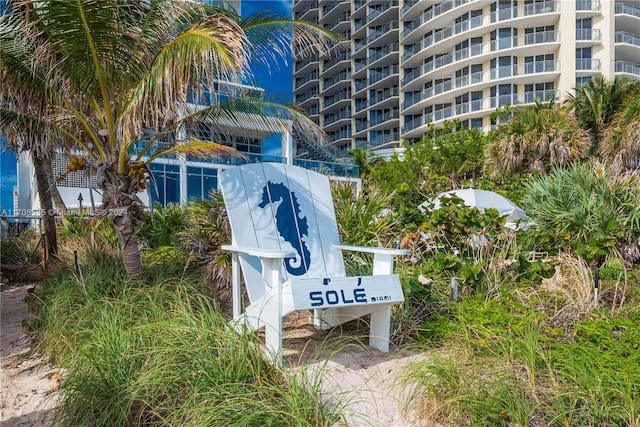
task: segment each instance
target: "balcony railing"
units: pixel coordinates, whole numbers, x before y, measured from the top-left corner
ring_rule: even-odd
[[[318,96],[318,90],[314,90],[309,92],[297,95],[296,96],[296,102],[302,103],[309,99],[313,98]]]
[[[371,147],[376,147],[384,144],[389,142],[398,141],[399,139],[399,132],[395,132],[390,134],[377,135],[369,139],[368,144]]]
[[[591,71],[600,71],[600,60],[591,58],[576,58],[576,70]]]
[[[345,61],[349,59],[349,55],[346,53],[341,53],[341,54],[330,59],[325,61],[322,68],[323,72],[327,71],[329,69],[334,66],[338,63],[342,61]]]
[[[370,7],[369,12],[365,18],[364,23],[366,25],[391,8],[398,5],[398,0],[393,0],[383,3],[371,2],[376,7]]]
[[[615,13],[618,14],[624,14],[633,16],[638,17],[640,17],[640,6],[628,3],[616,3],[615,6]]]
[[[464,21],[438,31],[432,35],[409,47],[403,56],[403,60],[408,59],[419,51],[425,49],[434,44],[460,33],[483,26],[484,18],[483,16],[478,16],[468,20]]]
[[[338,113],[327,115],[324,122],[325,126],[327,126],[336,122],[340,120],[347,119],[351,118],[351,111],[349,110],[347,111],[342,111]]]
[[[392,53],[399,51],[399,43],[393,43],[393,44],[385,46],[381,49],[375,50],[368,56],[367,60],[367,64],[370,65],[374,62]]]
[[[615,43],[622,43],[631,44],[636,46],[640,46],[640,35],[623,31],[619,31],[615,33]]]
[[[435,6],[429,10],[424,12],[420,17],[418,26],[452,9],[470,2],[472,0],[447,0]],[[407,8],[406,2],[402,12],[406,12],[414,4],[410,4]]]
[[[471,74],[448,80],[430,87],[406,96],[403,104],[403,108],[407,108],[421,101],[448,91],[464,87],[473,84],[482,82],[484,73],[482,72],[476,72]]]
[[[389,98],[399,95],[399,91],[397,86],[395,87],[386,89],[382,92],[373,96],[369,99],[368,106],[372,106]]]
[[[316,55],[311,55],[311,56],[295,62],[295,72],[299,71],[307,65],[311,63],[312,62],[317,62],[318,60],[318,56]]]
[[[350,21],[351,14],[349,12],[345,12],[338,17],[333,21],[324,25],[324,27],[328,29],[332,29],[342,22]]]
[[[397,110],[378,115],[372,115],[372,116],[369,122],[369,126],[373,126],[386,122],[390,120],[398,119],[399,117],[399,113]]]
[[[600,0],[575,0],[576,2],[576,10],[579,11],[596,11],[600,9]]]
[[[543,102],[548,102],[552,100],[560,100],[560,91],[551,89],[549,90],[544,90],[530,91],[524,92],[524,103],[532,103],[537,100]]]
[[[601,39],[601,37],[600,30],[596,29],[577,29],[576,32],[576,40],[589,41],[596,41]]]
[[[392,21],[382,26],[378,29],[372,31],[367,38],[367,44],[371,42],[385,34],[396,29],[400,26],[398,21]]]
[[[351,137],[351,131],[350,129],[348,130],[342,130],[338,132],[329,133],[328,136],[330,142],[334,142],[341,139],[346,139]]]
[[[312,0],[310,1],[306,1],[305,0],[304,5],[301,9],[296,11],[294,17],[295,19],[299,19],[309,11],[312,9],[317,9],[318,5],[317,1],[316,0]]]
[[[615,61],[615,72],[620,72],[637,75],[640,76],[640,64],[638,64],[626,61]]]
[[[399,65],[397,64],[390,67],[386,67],[381,71],[370,71],[369,78],[369,84],[373,84],[390,76],[399,72]]]
[[[297,78],[296,81],[295,88],[297,89],[307,83],[313,80],[317,80],[318,78],[318,73],[319,72],[315,71],[314,72],[302,78]]]
[[[342,100],[349,99],[351,98],[351,92],[350,90],[348,91],[339,93],[330,97],[325,98],[324,103],[324,108],[326,108]]]
[[[532,74],[536,73],[551,72],[559,71],[559,61],[547,60],[549,61],[538,61],[529,63],[498,67],[490,70],[490,79],[492,80],[507,77],[515,77],[515,76]]]
[[[335,76],[328,78],[324,79],[323,85],[323,89],[326,90],[341,81],[349,80],[351,77],[351,72],[349,71],[344,71]]]
[[[360,177],[359,171],[359,167],[353,164],[324,162],[315,160],[299,159],[294,159],[292,164],[311,170],[322,173],[326,175],[333,176],[356,178]]]

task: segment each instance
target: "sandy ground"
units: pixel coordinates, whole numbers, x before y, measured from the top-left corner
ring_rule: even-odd
[[[362,427],[366,426],[405,427],[421,425],[407,410],[408,396],[396,380],[404,365],[413,360],[424,359],[424,355],[395,351],[385,354],[363,344],[351,330],[327,338],[326,332],[317,332],[301,318],[290,323],[285,333],[285,363],[294,371],[306,376],[312,381],[320,378],[323,399],[329,404],[341,407],[345,419],[336,426]],[[55,392],[60,382],[60,372],[32,353],[33,337],[23,325],[34,319],[24,300],[33,284],[1,284],[0,288],[1,316],[0,353],[1,357],[0,388],[0,426],[52,426],[52,412],[55,402]]]
[[[29,284],[1,284],[0,290],[0,425],[8,427],[13,426],[50,426],[54,401],[53,394],[59,383],[59,371],[48,365],[40,358],[32,354],[33,337],[23,325],[32,320],[33,315],[29,312],[28,307],[24,300],[28,292],[35,285]]]
[[[335,329],[328,337],[326,332],[318,331],[303,320],[297,320],[298,326],[288,326],[285,318],[284,343],[284,363],[304,375],[313,383],[319,380],[324,401],[341,409],[345,420],[335,426],[366,427],[416,427],[424,425],[414,414],[407,389],[403,385],[401,379],[404,367],[413,361],[427,360],[427,355],[407,350],[392,349],[389,353],[383,353],[366,345],[368,338],[360,334],[367,331],[360,326],[355,330],[340,331]],[[305,312],[299,312],[302,318]]]

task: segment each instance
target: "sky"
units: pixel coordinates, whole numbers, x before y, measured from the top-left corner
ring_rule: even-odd
[[[264,88],[268,95],[284,102],[292,102],[292,61],[289,59],[286,63],[276,64],[272,67],[254,66],[253,70],[258,79],[257,84]],[[241,14],[246,17],[257,13],[264,12],[269,14],[282,16],[291,19],[292,0],[242,0]]]
[[[254,64],[253,69],[256,79],[256,84],[264,88],[268,98],[274,98],[282,102],[292,102],[292,63],[289,59],[286,63],[278,64],[272,67],[258,66]],[[3,211],[8,212],[13,206],[13,188],[17,183],[15,154],[11,152],[3,152],[0,156],[0,215]],[[242,0],[242,15],[246,17],[261,12],[291,18],[292,0]],[[279,137],[275,140],[265,142],[270,146],[279,144]]]

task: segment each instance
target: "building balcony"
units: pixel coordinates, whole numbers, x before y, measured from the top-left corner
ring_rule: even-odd
[[[315,160],[299,159],[294,159],[292,164],[311,170],[322,173],[326,175],[332,176],[354,178],[359,178],[359,167],[353,164],[324,162]]]
[[[375,135],[369,138],[367,146],[370,148],[384,146],[382,145],[399,142],[400,136],[398,132],[391,132],[393,133],[379,135]]]
[[[350,102],[351,96],[351,91],[349,90],[350,91],[341,92],[337,94],[325,98],[323,104],[323,109],[325,109],[332,106],[340,101],[349,100]]]
[[[372,116],[369,122],[369,127],[373,127],[380,124],[385,123],[391,120],[395,120],[399,118],[399,113],[396,109],[396,111],[389,112],[382,114],[372,114]]]
[[[369,66],[387,56],[399,52],[399,43],[393,43],[393,44],[385,46],[381,49],[371,50],[367,59],[367,65]]]
[[[369,3],[369,10],[366,16],[364,21],[364,25],[370,25],[380,17],[382,17],[385,13],[393,8],[398,6],[398,0],[391,0],[383,3],[373,2]]]
[[[321,17],[324,21],[333,20],[335,15],[345,11],[349,11],[350,7],[350,0],[333,0],[328,2],[324,1],[322,4]]]
[[[319,93],[317,89],[316,87],[316,89],[311,91],[300,94],[296,94],[295,96],[295,100],[296,102],[301,104],[311,99],[316,98],[318,97]]]
[[[325,78],[323,82],[323,92],[331,88],[340,82],[345,82],[350,83],[351,75],[351,71],[346,70],[346,71],[341,72],[337,75],[329,78]]]
[[[422,41],[422,46],[429,46],[456,35],[481,27],[485,27],[484,32],[490,31],[489,26],[506,20],[512,20],[518,18],[522,18],[527,20],[527,25],[542,25],[552,22],[530,22],[533,16],[558,12],[558,4],[557,0],[548,0],[544,2],[505,9],[493,12],[487,15],[478,16],[442,29],[436,32],[430,37]],[[417,37],[428,29],[425,25],[429,20],[430,12],[434,11],[438,6],[424,13],[418,20],[414,20],[411,24],[405,26],[402,33],[402,40]]]
[[[318,74],[317,70],[313,72],[312,73],[300,78],[296,78],[295,83],[294,90],[303,90],[303,87],[308,83],[312,82],[316,82],[317,83],[319,76],[319,72]]]
[[[467,48],[449,53],[410,71],[406,72],[402,80],[403,87],[419,78],[422,83],[427,75],[427,74],[451,64],[456,64],[463,60],[489,54],[502,50],[518,48],[524,51],[533,45],[544,44],[551,42],[555,43],[558,39],[558,31],[548,31],[524,35],[492,41],[489,43],[473,45]]]
[[[340,121],[347,119],[351,119],[351,111],[342,111],[342,112],[326,115],[324,121],[324,126],[328,126]]]
[[[600,71],[601,67],[600,60],[591,58],[576,58],[576,70],[579,71],[594,71],[592,72]]]
[[[633,33],[622,31],[616,31],[615,34],[615,43],[621,43],[628,44],[636,46],[640,46],[640,35]]]
[[[373,106],[393,97],[399,96],[399,91],[397,87],[392,87],[394,88],[389,88],[371,97],[368,102],[369,107]]]
[[[345,52],[342,53],[330,59],[324,61],[324,62],[322,66],[322,73],[326,73],[327,72],[338,64],[342,62],[345,62],[350,60],[350,56]],[[346,63],[345,66],[347,65]]]
[[[615,3],[615,15],[627,15],[635,17],[640,19],[640,6],[635,4],[627,3]]]
[[[294,5],[293,10],[293,15],[294,19],[299,20],[308,20],[307,14],[311,15],[310,11],[317,14],[318,10],[318,4],[317,0],[313,0],[309,1],[303,1],[298,3]]]
[[[601,35],[600,30],[596,29],[576,29],[576,41],[601,41]]]
[[[633,62],[636,61],[640,54],[640,35],[634,33],[623,31],[616,31],[614,39],[615,41],[615,59],[617,60]]]
[[[635,76],[640,76],[640,64],[635,63],[627,61],[621,61],[615,60],[615,72],[618,73],[630,75]]]
[[[585,11],[599,11],[601,6],[600,5],[600,0],[575,0],[576,4],[576,11],[580,12]]]
[[[319,61],[318,55],[313,55],[294,62],[294,74],[297,74],[307,72],[311,72],[314,68],[318,69],[317,68],[319,64],[318,59]]]
[[[330,22],[324,23],[323,26],[328,29],[337,32],[341,30],[337,28],[340,24],[344,23],[348,26],[350,26],[350,22],[351,16],[350,12],[345,12]]]

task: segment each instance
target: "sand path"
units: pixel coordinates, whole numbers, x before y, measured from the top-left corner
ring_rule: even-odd
[[[33,316],[24,300],[29,290],[33,288],[34,284],[0,284],[0,423],[3,427],[52,426],[52,409],[54,405],[53,393],[59,382],[59,370],[53,368],[36,355],[32,355],[33,337],[23,325],[33,320]]]

